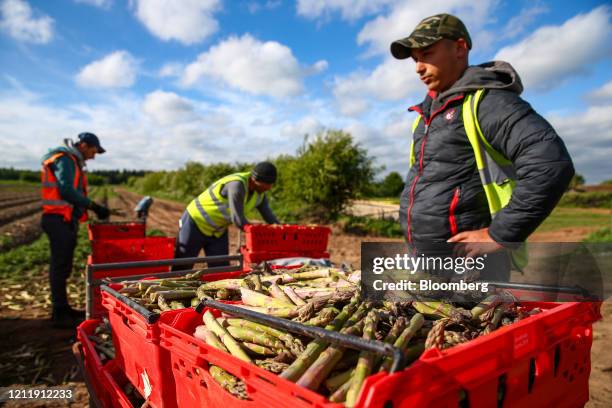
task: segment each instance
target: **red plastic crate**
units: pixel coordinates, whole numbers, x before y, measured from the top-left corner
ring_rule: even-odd
[[[209,310],[217,317],[221,314],[214,309],[206,309],[200,314],[191,309],[183,309],[172,318],[160,323],[161,346],[169,352],[172,371],[176,388],[177,401],[180,407],[202,406],[234,408],[284,407],[311,408],[316,407],[341,408],[343,404],[331,403],[323,396],[276,375],[212,347],[200,340],[193,337],[195,327],[202,324],[202,313]],[[213,379],[208,370],[210,365],[218,366],[245,382],[249,400],[241,400],[230,394]],[[381,375],[368,377],[365,387],[367,387]],[[356,407],[366,407],[361,398]]]
[[[158,408],[177,407],[173,380],[166,367],[169,367],[169,355],[159,347],[159,327],[157,322],[148,323],[142,315],[109,293],[102,291],[102,304],[108,311],[108,317],[111,325],[117,365],[121,368],[127,378],[145,398],[149,399],[152,406]]]
[[[176,406],[176,400],[174,396],[174,384],[172,376],[168,369],[169,365],[168,353],[161,349],[159,345],[159,326],[160,322],[172,321],[174,315],[184,310],[194,310],[189,308],[164,312],[156,316],[160,319],[148,324],[144,316],[108,292],[101,292],[102,305],[108,312],[108,317],[111,325],[116,356],[115,361],[127,378],[143,396],[147,396],[145,389],[147,383],[151,384],[150,401],[152,406],[158,408]],[[232,271],[201,276],[201,280],[208,281],[238,277],[243,271]],[[110,287],[115,290],[119,290],[123,285],[111,283]]]
[[[382,377],[369,388],[364,398],[368,407],[392,406],[397,407],[447,407],[468,406],[472,408],[497,406],[518,407],[544,406],[569,407],[583,406],[589,399],[588,382],[590,370],[590,350],[592,342],[592,324],[601,317],[598,306],[590,303],[532,303],[531,306],[549,310],[509,326],[503,327],[490,334],[447,350],[431,349],[425,352],[417,362],[404,371]],[[504,396],[502,401],[497,400],[500,393]]]
[[[167,237],[148,237],[146,238],[92,241],[92,253],[88,258],[88,264],[94,264],[153,260],[170,259],[174,258],[175,239]],[[91,280],[97,280],[109,277],[127,277],[138,275],[153,274],[159,272],[168,272],[171,268],[168,266],[121,269],[97,271],[93,273]],[[95,317],[105,314],[104,308],[102,308],[99,288],[95,287],[92,292],[93,306],[91,315]]]
[[[592,323],[600,317],[597,306],[587,303],[532,303],[530,307],[540,307],[546,311],[465,344],[441,351],[437,349],[428,350],[418,361],[403,371],[392,375],[383,372],[368,377],[358,401],[357,407],[434,407],[549,406],[572,407],[584,405],[588,399],[588,380],[590,369],[590,350],[592,339]],[[190,406],[196,401],[204,401],[211,406],[238,407],[313,407],[337,407],[342,405],[329,403],[321,396],[209,346],[191,335],[197,325],[202,324],[201,315],[191,310],[184,310],[175,316],[173,322],[160,324],[161,346],[169,351],[180,405]],[[219,366],[245,382],[250,401],[239,400],[217,385],[207,371],[210,364]],[[502,402],[498,401],[498,392],[504,395]],[[461,392],[466,396],[461,402]]]
[[[136,238],[97,240],[91,242],[92,253],[91,256],[91,263],[103,263],[116,262],[139,261],[165,259],[172,259],[174,256],[175,238],[169,237],[147,237],[145,238]]]
[[[95,240],[118,239],[141,238],[145,237],[145,222],[115,222],[113,223],[92,223],[88,224],[88,232],[89,240],[93,241]]]
[[[250,224],[244,227],[246,247],[249,251],[254,252],[270,251],[275,252],[323,252],[327,251],[328,241],[331,229],[327,227],[319,226],[281,225]]]
[[[83,366],[90,380],[90,385],[98,398],[105,406],[110,406],[110,401],[106,392],[108,385],[103,374],[103,365],[93,343],[87,336],[92,335],[100,323],[97,319],[83,321],[77,328],[77,340],[82,344]]]
[[[276,259],[295,257],[304,257],[320,259],[320,258],[329,259],[330,255],[328,252],[302,251],[295,251],[291,252],[283,251],[261,251],[257,252],[249,251],[247,247],[242,246],[240,251],[243,256],[243,267],[248,267],[252,264],[256,264],[265,261]]]
[[[123,387],[129,382],[122,371],[120,367],[115,360],[110,360],[105,366],[102,373],[105,382],[107,386],[106,393],[110,402],[110,407],[115,408],[134,408],[134,406],[123,390]]]

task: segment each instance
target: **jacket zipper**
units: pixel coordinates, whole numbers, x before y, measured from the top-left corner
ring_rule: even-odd
[[[458,186],[454,191],[452,199],[450,203],[449,210],[449,220],[451,236],[457,235],[458,231],[455,214],[455,210],[459,202],[460,194],[460,189]]]
[[[419,162],[419,170],[410,188],[409,205],[407,213],[407,238],[409,243],[412,244],[412,237],[411,214],[414,201],[414,190],[419,178],[422,174],[424,165],[423,158],[425,145],[427,141],[430,125],[435,116],[446,108],[450,103],[464,98],[463,94],[448,100],[438,109],[431,114],[429,118],[425,118],[420,108],[416,106],[411,107],[410,110],[416,111],[423,119],[425,126],[425,133],[421,147]]]

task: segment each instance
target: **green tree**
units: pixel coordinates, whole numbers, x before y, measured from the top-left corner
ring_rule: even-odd
[[[108,184],[108,182],[107,178],[98,174],[92,173],[91,173],[87,175],[87,180],[89,185],[96,186],[102,186]]]
[[[304,217],[324,222],[336,220],[350,201],[365,191],[372,181],[374,175],[374,171],[371,160],[364,149],[354,142],[351,135],[342,131],[335,131],[331,130],[317,136],[310,142],[306,141],[298,151],[295,159],[285,158],[277,162],[280,168],[280,181],[278,190],[275,195],[286,207],[299,217]]]
[[[585,184],[585,177],[578,173],[575,173],[568,187],[569,190],[574,190]]]
[[[380,186],[380,195],[384,197],[395,197],[399,196],[404,188],[404,181],[399,173],[394,171],[388,174],[383,180]]]

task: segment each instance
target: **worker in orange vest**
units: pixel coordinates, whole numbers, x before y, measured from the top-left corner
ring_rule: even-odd
[[[68,303],[66,287],[66,282],[71,273],[79,223],[87,220],[87,209],[93,210],[99,219],[107,219],[111,213],[109,209],[90,200],[87,196],[87,179],[83,169],[86,160],[94,159],[95,155],[105,153],[97,136],[92,133],[80,133],[76,142],[69,139],[64,139],[64,145],[50,150],[42,159],[42,197],[43,213],[41,222],[43,231],[48,235],[51,251],[49,275],[52,305],[52,322],[55,328],[74,328],[85,316],[84,312],[72,309]]]

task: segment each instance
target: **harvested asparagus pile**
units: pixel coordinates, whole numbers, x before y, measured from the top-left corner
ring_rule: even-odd
[[[179,309],[187,307],[195,306],[199,303],[199,299],[206,294],[197,292],[203,283],[199,278],[206,272],[203,270],[180,277],[157,279],[149,279],[134,281],[121,281],[122,287],[119,291],[122,294],[153,312],[160,313],[167,310]],[[216,299],[223,299],[219,297]]]
[[[354,276],[339,270],[321,268],[314,270],[275,274],[256,272],[243,279],[229,279],[205,284],[205,291],[226,289],[232,293],[240,293],[243,304],[238,306],[270,315],[293,320],[349,335],[359,336],[367,340],[377,340],[394,345],[403,351],[408,363],[415,361],[426,348],[447,348],[463,343],[539,312],[538,308],[528,311],[515,303],[504,293],[492,295],[479,303],[452,304],[438,301],[424,300],[401,303],[372,303],[361,299]],[[196,328],[194,336],[217,348],[324,395],[334,402],[342,402],[349,406],[355,405],[366,377],[379,371],[388,371],[393,363],[390,358],[331,344],[323,340],[301,337],[241,318],[222,315],[216,318],[207,310],[203,317],[204,324]],[[245,383],[217,366],[210,373],[227,390],[240,398],[247,398]]]
[[[502,292],[491,295],[479,303],[469,302],[454,304],[422,298],[408,302],[369,302],[361,299],[359,291],[360,273],[331,268],[308,266],[297,269],[272,269],[264,263],[242,278],[202,282],[200,272],[176,278],[124,282],[121,292],[152,311],[156,312],[198,305],[202,298],[241,301],[236,306],[272,316],[287,319],[341,333],[392,344],[403,351],[408,364],[416,360],[425,349],[436,347],[443,349],[455,346],[491,332],[501,326],[508,325],[537,313],[538,309],[528,310],[517,304],[511,296]],[[203,317],[203,324],[195,329],[194,335],[211,346],[326,396],[331,402],[341,402],[348,406],[355,405],[366,377],[380,371],[389,371],[392,364],[391,358],[349,348],[322,340],[299,336],[235,316],[215,316],[208,310]],[[210,366],[210,375],[227,391],[241,399],[248,399],[246,384],[237,377],[218,366]]]
[[[213,298],[219,300],[244,301],[244,296],[257,296],[251,292],[244,292],[243,289],[266,294],[275,293],[271,296],[280,301],[256,303],[254,310],[264,312],[269,308],[278,317],[291,317],[297,311],[289,311],[287,306],[303,305],[307,303],[302,299],[339,292],[349,293],[355,290],[358,284],[358,279],[338,269],[306,266],[296,270],[280,269],[273,271],[265,264],[260,268],[240,279],[228,279],[212,282],[204,282],[200,279],[206,271],[199,271],[182,277],[133,281],[123,281],[120,292],[149,310],[158,313],[168,310],[196,306],[202,298]],[[314,308],[309,311],[305,308],[300,311],[302,316],[309,314],[313,317]]]
[[[88,337],[93,343],[95,348],[99,355],[100,359],[103,365],[107,361],[115,358],[115,351],[112,339],[111,328],[109,323],[105,318],[95,330],[93,335],[88,335]]]

